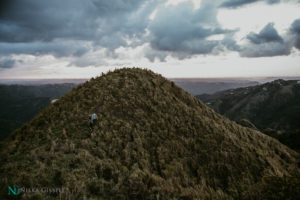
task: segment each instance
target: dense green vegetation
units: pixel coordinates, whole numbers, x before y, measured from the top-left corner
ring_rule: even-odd
[[[74,84],[56,84],[52,85],[29,86],[13,85],[0,85],[0,140],[4,139],[10,133],[14,130],[22,126],[26,122],[30,120],[51,102],[51,99],[57,98],[71,90],[72,87],[74,87]]]
[[[246,119],[253,123],[258,129],[271,136],[276,138],[283,143],[296,150],[300,150],[299,130],[300,128],[300,84],[296,81],[291,81],[277,80],[262,85],[225,91],[213,94],[214,95],[199,95],[197,97],[206,103],[216,111],[232,120],[239,122],[243,119]]]
[[[19,198],[30,199],[165,199],[256,199],[257,195],[269,196],[265,191],[280,190],[283,183],[287,188],[299,186],[299,182],[293,180],[299,172],[299,154],[291,150],[272,138],[252,129],[243,127],[219,115],[192,96],[163,77],[150,71],[135,68],[117,70],[91,80],[73,89],[58,101],[42,110],[36,117],[1,142],[0,157],[0,176],[6,178],[6,182],[1,181],[1,199],[11,198],[7,193],[7,185],[17,184],[23,187],[63,187],[67,193],[43,193],[39,192],[19,194]],[[93,112],[97,113],[99,120],[90,136],[87,118]],[[277,178],[282,184],[273,184],[274,181],[265,181],[267,177],[272,177],[276,182]],[[284,193],[285,197],[293,198],[292,194]],[[260,190],[262,184],[267,190]]]

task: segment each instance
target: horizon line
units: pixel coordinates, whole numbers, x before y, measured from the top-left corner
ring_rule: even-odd
[[[166,77],[164,78],[171,79],[222,79],[230,79],[243,78],[241,79],[248,78],[300,78],[300,74],[299,76],[236,76],[228,77],[230,76],[218,77]],[[97,77],[83,78],[1,78],[0,76],[0,80],[88,80],[92,78],[96,78]],[[98,77],[100,77],[99,75]]]

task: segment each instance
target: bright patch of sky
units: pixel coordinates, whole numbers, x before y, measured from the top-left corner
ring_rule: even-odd
[[[280,35],[288,33],[287,32],[294,20],[300,18],[300,4],[294,3],[285,3],[275,4],[269,5],[262,2],[261,3],[253,4],[237,9],[219,9],[218,13],[217,18],[223,28],[234,29],[240,30],[235,34],[238,41],[240,41],[245,38],[246,35],[251,32],[258,32],[265,26],[269,23],[273,22],[276,29]]]

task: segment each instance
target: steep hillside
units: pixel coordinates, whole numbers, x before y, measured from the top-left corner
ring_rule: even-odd
[[[63,192],[59,193],[36,192],[19,194],[18,198],[29,199],[173,199],[257,199],[296,198],[300,193],[298,172],[299,154],[291,150],[270,137],[252,129],[243,127],[219,115],[173,83],[162,77],[149,71],[134,68],[117,70],[91,80],[73,89],[59,100],[45,109],[31,121],[16,131],[7,139],[1,143],[0,160],[0,175],[5,178],[1,185],[1,198],[10,198],[7,192],[7,185],[18,185],[25,188],[40,187],[64,188]],[[87,120],[89,115],[94,112],[98,114],[99,120],[92,135],[90,135]]]
[[[56,98],[66,93],[71,90],[71,88],[75,86],[74,84],[53,84],[51,85],[30,86],[16,85],[0,85],[0,140],[4,139],[6,136],[14,130],[22,126],[26,122],[30,120],[51,102],[51,99]]]
[[[233,120],[238,122],[243,119],[246,119],[253,123],[256,127],[264,132],[277,138],[289,146],[300,150],[300,135],[298,134],[300,130],[300,86],[299,81],[293,81],[275,80],[275,81],[257,86],[224,91],[210,95],[209,94],[196,96],[201,100],[208,105],[221,114]]]
[[[295,81],[276,80],[276,81],[271,82],[257,86],[248,87],[225,91],[210,95],[199,95],[197,97],[221,114],[226,116],[233,120],[238,121],[244,118],[248,119],[260,129],[266,127],[280,130],[290,130],[300,128],[300,84]]]

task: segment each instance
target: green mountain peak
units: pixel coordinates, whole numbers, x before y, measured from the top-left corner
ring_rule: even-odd
[[[64,192],[57,193],[41,192],[21,193],[19,197],[25,199],[134,199],[254,199],[265,192],[260,189],[266,187],[266,177],[277,177],[281,183],[300,169],[296,166],[300,155],[277,141],[255,130],[241,126],[216,113],[201,102],[165,78],[148,70],[133,68],[126,68],[107,73],[80,85],[43,110],[33,119],[1,142],[0,163],[0,173],[7,181],[1,183],[1,196],[8,199],[7,185],[18,185],[25,188],[64,188]],[[99,119],[91,135],[89,131],[88,118],[92,113],[96,113]]]

